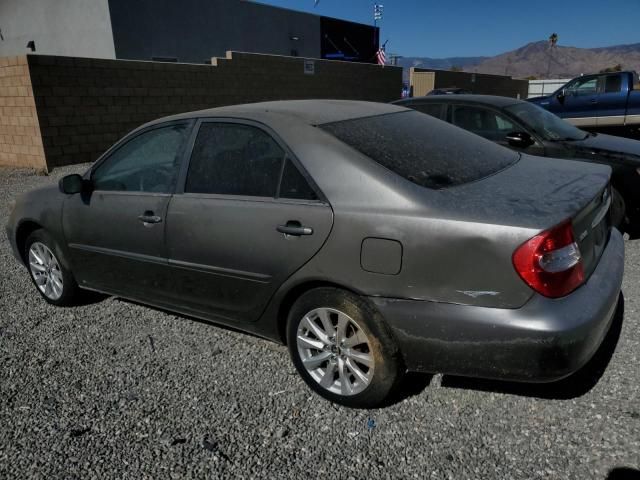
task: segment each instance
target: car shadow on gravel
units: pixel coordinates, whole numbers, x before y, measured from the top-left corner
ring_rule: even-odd
[[[605,480],[640,480],[640,471],[634,468],[622,467],[616,467],[610,471]]]
[[[110,297],[109,295],[93,291],[87,290],[82,290],[81,294],[72,307],[81,306],[85,306],[94,304],[99,303]]]
[[[527,383],[480,379],[445,375],[441,382],[442,387],[466,389],[548,399],[571,399],[579,397],[589,392],[598,382],[604,373],[615,351],[621,332],[624,315],[624,298],[621,292],[616,311],[610,329],[598,350],[585,366],[570,376],[559,381],[548,383]]]

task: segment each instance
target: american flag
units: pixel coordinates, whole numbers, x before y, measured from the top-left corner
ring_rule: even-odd
[[[377,57],[377,63],[380,65],[385,65],[386,63],[386,55],[384,46],[381,46],[378,50],[376,55]]]

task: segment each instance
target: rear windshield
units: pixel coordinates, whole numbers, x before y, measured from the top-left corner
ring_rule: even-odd
[[[378,163],[415,184],[432,189],[439,189],[468,183],[491,175],[515,163],[519,158],[519,154],[473,134],[417,111],[408,111],[324,124],[321,128]]]

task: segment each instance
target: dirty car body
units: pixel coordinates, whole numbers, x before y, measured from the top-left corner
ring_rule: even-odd
[[[618,231],[609,227],[609,167],[578,164],[516,153],[443,122],[399,106],[345,101],[287,101],[218,108],[160,119],[135,130],[102,156],[84,175],[82,193],[64,194],[55,186],[29,192],[19,199],[6,228],[17,259],[27,264],[24,241],[34,228],[46,229],[59,245],[61,261],[72,271],[80,288],[100,291],[246,331],[276,341],[284,341],[287,313],[298,297],[313,288],[330,286],[358,296],[375,310],[391,332],[406,369],[528,381],[550,381],[568,375],[585,363],[598,347],[609,326],[620,290],[623,266],[623,241]],[[527,282],[513,264],[525,244],[560,225],[570,241],[561,249],[574,265],[578,254],[582,277],[566,291],[541,294]],[[156,176],[140,178],[103,166],[143,135],[170,127],[177,154]],[[219,177],[237,175],[233,170],[240,154],[261,159],[241,176],[252,178],[250,191],[236,192]],[[228,141],[235,149],[213,155],[214,146]],[[210,183],[223,185],[214,194],[208,191]],[[201,157],[215,163],[216,169],[198,161]],[[271,174],[276,179],[273,188],[265,186]]]

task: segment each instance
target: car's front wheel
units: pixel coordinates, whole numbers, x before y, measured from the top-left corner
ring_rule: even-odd
[[[287,340],[293,362],[299,373],[310,387],[322,396],[333,402],[356,408],[370,408],[382,405],[393,391],[403,373],[403,367],[397,347],[388,328],[378,312],[364,299],[350,292],[334,288],[317,288],[303,294],[291,308],[288,319]]]
[[[32,280],[38,291],[48,303],[59,306],[72,305],[77,297],[78,286],[71,272],[66,268],[61,260],[62,255],[54,239],[44,230],[40,229],[31,233],[26,240],[25,245],[24,258]]]

